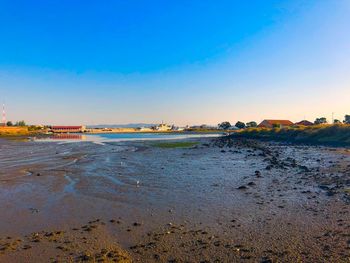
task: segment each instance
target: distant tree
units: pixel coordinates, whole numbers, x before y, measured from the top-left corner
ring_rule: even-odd
[[[327,123],[327,119],[324,117],[320,117],[322,118],[317,118],[314,123],[317,124],[326,124]]]
[[[20,126],[21,127],[26,126],[25,120],[24,122],[23,120],[21,121],[16,122],[16,126]]]
[[[9,121],[5,124],[10,127],[14,125],[13,124],[11,121]]]
[[[246,124],[240,121],[238,121],[235,125],[236,127],[240,129],[244,129],[246,125],[244,125]]]
[[[246,123],[246,127],[249,128],[253,127],[257,127],[257,123],[255,121],[251,121],[251,122]]]
[[[333,123],[336,124],[341,124],[341,121],[337,119],[334,119]]]
[[[346,124],[350,124],[350,115],[345,115],[345,118],[344,123]]]
[[[226,121],[221,123],[217,126],[221,129],[222,129],[226,130],[230,128],[231,126],[230,122]]]

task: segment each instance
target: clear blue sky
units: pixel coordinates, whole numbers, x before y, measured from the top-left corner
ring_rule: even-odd
[[[224,120],[259,121],[264,118],[281,118],[295,120],[306,118],[311,120],[322,115],[330,118],[332,111],[339,118],[350,111],[350,0],[284,0],[236,1],[232,0],[136,1],[31,1],[1,0],[0,5],[0,102],[4,101],[7,106],[8,118],[15,121],[22,119],[32,123],[59,124],[99,124],[104,123],[159,122],[163,120],[181,125],[190,124],[215,124]]]

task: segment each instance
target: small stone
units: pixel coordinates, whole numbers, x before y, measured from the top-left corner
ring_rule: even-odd
[[[272,263],[272,260],[266,257],[263,257],[260,262],[261,263]]]
[[[32,248],[30,245],[24,245],[23,248],[25,250]]]

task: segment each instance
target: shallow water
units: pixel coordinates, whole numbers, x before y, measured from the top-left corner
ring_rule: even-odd
[[[241,195],[232,200],[232,189],[243,176],[249,176],[257,166],[252,165],[251,170],[240,171],[241,166],[247,165],[240,161],[242,156],[223,155],[224,158],[217,159],[219,150],[210,150],[203,155],[203,151],[196,149],[162,149],[151,147],[147,141],[127,142],[114,142],[122,137],[109,135],[111,141],[104,141],[103,145],[95,144],[89,141],[77,143],[44,143],[33,142],[6,144],[7,150],[0,152],[1,171],[0,176],[0,186],[4,189],[11,184],[11,191],[0,193],[0,197],[10,203],[17,199],[24,211],[33,207],[41,210],[37,217],[42,217],[40,221],[52,225],[47,217],[51,215],[72,217],[72,221],[79,220],[79,213],[88,216],[116,215],[131,218],[138,218],[142,221],[154,214],[158,214],[156,222],[160,219],[163,223],[173,219],[175,212],[178,217],[184,219],[190,217],[202,218],[203,213],[209,219],[215,220],[217,213],[226,213],[227,206],[234,206],[243,201]],[[167,135],[152,135],[154,139],[177,138],[183,138],[183,136]],[[18,207],[14,206],[8,214],[9,218],[19,213]],[[237,162],[237,167],[230,166],[232,161]],[[90,210],[91,200],[96,208]],[[55,223],[64,221],[57,218]],[[69,199],[69,206],[64,204]],[[121,210],[114,210],[117,205]],[[122,135],[126,137],[133,137],[128,135]]]
[[[174,140],[195,138],[216,137],[223,136],[218,133],[205,134],[191,133],[104,133],[102,134],[56,134],[51,136],[47,138],[36,138],[35,141],[42,142],[50,142],[54,141],[65,142],[73,142],[86,141],[95,143],[99,144],[103,144],[107,142],[116,142],[131,141],[166,140]]]

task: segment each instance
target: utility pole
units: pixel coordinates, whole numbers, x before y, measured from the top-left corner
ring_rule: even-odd
[[[334,112],[332,112],[332,125],[334,122]]]
[[[2,116],[2,122],[3,126],[6,126],[6,116],[5,105],[3,102]]]

